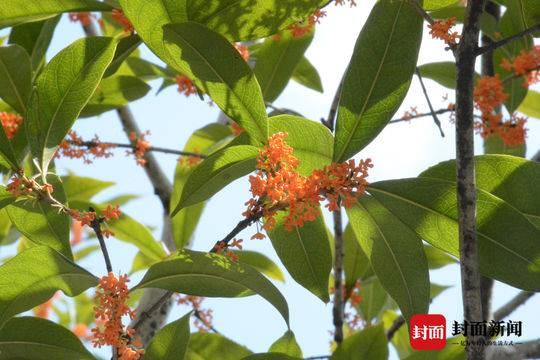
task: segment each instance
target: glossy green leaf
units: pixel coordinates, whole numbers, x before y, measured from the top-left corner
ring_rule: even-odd
[[[280,312],[288,325],[289,319],[289,310],[285,299],[273,284],[257,271],[249,266],[232,262],[229,258],[221,255],[187,250],[184,250],[152,266],[135,289],[146,288],[158,288],[196,296],[215,297],[239,297],[258,294],[267,300]]]
[[[435,62],[425,64],[418,67],[420,73],[422,77],[431,79],[437,82],[441,85],[446,87],[450,89],[456,89],[456,66],[454,62]]]
[[[153,337],[145,351],[144,358],[146,360],[177,360],[184,359],[187,352],[188,344],[190,337],[190,320],[191,312],[190,312],[178,320],[170,323],[164,327]]]
[[[48,246],[35,246],[24,251],[9,260],[0,267],[0,289],[0,328],[10,317],[31,309],[36,306],[45,302],[52,297],[57,290],[61,290],[67,295],[72,297],[77,295],[89,288],[97,286],[98,279],[91,274]]]
[[[246,264],[251,266],[264,275],[270,278],[281,282],[285,282],[285,276],[281,270],[273,261],[263,254],[258,252],[246,250],[237,251],[233,250],[234,254],[238,257],[240,263]]]
[[[529,185],[540,182],[540,163],[517,157],[502,155],[483,155],[475,157],[476,183],[477,188],[481,189],[494,195],[503,200],[530,218],[536,218],[540,219],[540,188]],[[420,176],[423,177],[434,178],[451,181],[456,177],[454,160],[450,160],[438,164],[424,171]],[[526,193],[522,189],[527,189]]]
[[[306,57],[302,57],[302,58],[297,65],[292,75],[292,79],[298,83],[310,89],[314,90],[318,92],[323,92],[323,88],[320,76],[317,70]]]
[[[445,266],[458,263],[458,261],[454,258],[443,251],[439,249],[429,245],[424,245],[424,252],[430,269],[438,269]]]
[[[463,23],[464,21],[466,9],[465,6],[458,4],[457,5],[451,6],[430,12],[430,16],[437,20],[445,20],[452,17],[456,17],[457,23]]]
[[[494,134],[485,140],[483,144],[485,154],[499,154],[516,156],[521,157],[525,157],[527,148],[526,141],[522,144],[512,145],[507,145],[498,134]]]
[[[19,45],[25,49],[31,59],[32,67],[35,70],[45,63],[45,55],[53,36],[53,34],[60,19],[60,15],[55,17],[42,21],[34,22],[18,25],[12,28],[9,37],[9,43]]]
[[[112,38],[96,37],[91,37],[78,40],[57,54],[45,68],[36,81],[36,85],[31,97],[26,120],[24,122],[28,138],[32,139],[31,146],[32,153],[37,159],[43,173],[46,173],[49,164],[55,153],[58,146],[67,134],[76,119],[96,89],[104,72],[111,61],[115,52],[116,43]]]
[[[5,186],[0,186],[0,209],[2,209],[7,206],[13,203],[16,199],[11,193],[6,190]]]
[[[119,108],[143,97],[150,91],[151,87],[137,77],[127,76],[114,76],[103,79],[94,93],[81,113],[79,117],[90,117],[102,114],[102,113]]]
[[[528,116],[533,118],[540,119],[540,93],[536,91],[530,89],[527,93],[525,98],[517,110],[522,113]]]
[[[69,330],[64,327],[53,322],[45,319],[30,317],[20,317],[11,319],[4,327],[0,329],[0,360],[42,360],[61,359],[84,360],[95,360],[95,357],[88,351],[77,337]]]
[[[27,105],[32,87],[32,69],[30,57],[23,47],[16,45],[12,45],[5,47],[0,47],[0,97],[8,104],[12,107],[19,113],[24,115],[27,109]]]
[[[334,160],[341,162],[356,154],[375,138],[386,125],[403,101],[410,85],[415,69],[422,36],[422,19],[407,1],[382,0],[376,3],[357,40],[353,54],[345,76],[338,110],[334,154]]]
[[[347,290],[347,293],[349,293],[358,280],[363,280],[367,275],[371,275],[372,271],[369,260],[362,248],[350,224],[348,224],[343,234],[344,248],[345,257],[344,258],[343,268],[345,276],[345,286]]]
[[[421,241],[417,235],[391,213],[375,199],[369,196],[364,196],[352,207],[347,210],[350,224],[362,248],[369,259],[372,267],[379,280],[386,290],[398,304],[404,316],[408,320],[415,314],[423,314],[428,312],[429,304],[429,274],[428,265]]]
[[[114,57],[106,71],[103,77],[108,77],[112,75],[117,72],[127,58],[139,47],[142,42],[141,38],[136,34],[131,34],[131,35],[124,37],[119,41],[115,51]]]
[[[22,5],[20,0],[2,0],[2,5],[0,8],[0,29],[22,23],[43,20],[54,16],[59,13],[72,12],[99,11],[111,11],[112,7],[102,2],[93,0],[41,0],[38,2],[26,2]]]
[[[296,340],[294,333],[288,329],[284,335],[274,342],[271,346],[268,351],[275,353],[280,353],[294,357],[299,358],[303,358],[302,351]]]
[[[532,291],[540,290],[540,245],[537,240],[540,235],[540,231],[521,213],[514,207],[494,195],[479,189],[477,193],[477,233],[480,271],[485,275],[519,288]],[[372,183],[367,190],[392,213],[424,239],[433,245],[455,256],[459,255],[457,198],[455,182],[425,177],[394,180]],[[496,260],[505,258],[504,264]]]
[[[89,245],[74,252],[73,257],[74,255],[74,261],[77,262],[91,255],[95,252],[100,250],[100,246],[98,245]]]
[[[163,60],[177,71],[189,77],[199,89],[207,93],[221,110],[237,123],[249,134],[261,142],[266,142],[268,134],[268,124],[265,106],[259,84],[250,68],[232,44],[220,35],[197,23],[190,22],[180,24],[166,25],[164,29],[165,48],[168,54]]]
[[[231,182],[255,170],[256,158],[259,152],[258,148],[247,145],[239,145],[225,148],[214,153],[207,158],[194,169],[189,176],[183,188],[179,203],[175,207],[172,216],[185,207],[199,203],[208,199]]]
[[[145,270],[147,269],[152,265],[158,262],[159,260],[146,256],[145,254],[139,251],[135,256],[133,259],[132,266],[130,270],[130,274],[132,274],[138,271]]]
[[[114,185],[114,182],[104,181],[88,177],[82,177],[74,175],[68,175],[66,176],[62,176],[61,178],[63,185],[64,190],[68,201],[77,200],[89,201],[97,194],[106,189]]]
[[[254,40],[272,35],[294,23],[304,20],[318,8],[327,3],[326,0],[240,0],[186,0],[187,16],[189,20],[204,24],[215,31],[220,33],[231,40],[237,41]]]
[[[384,311],[389,308],[391,299],[386,291],[376,277],[373,277],[362,283],[361,293],[362,299],[358,306],[359,313],[366,322],[371,324],[377,319],[379,319]]]
[[[187,152],[206,154],[212,153],[219,144],[232,134],[228,126],[216,123],[213,123],[195,131],[188,140],[183,150]],[[204,208],[205,203],[199,203],[180,210],[172,219],[172,228],[174,241],[178,249],[185,247],[189,242],[194,232]],[[184,157],[177,163],[173,185],[173,191],[170,203],[170,208],[173,209],[179,203],[181,195],[187,180],[197,164],[190,163],[190,159]]]
[[[354,334],[345,339],[342,344],[339,345],[330,359],[333,360],[354,360],[359,359],[382,360],[387,360],[388,356],[388,348],[386,336],[382,325],[367,328]]]
[[[188,350],[184,360],[213,360],[217,359],[224,360],[237,360],[242,358],[251,354],[251,352],[246,348],[219,334],[215,334],[202,332],[192,333],[188,346]]]
[[[69,235],[71,220],[69,216],[51,205],[46,200],[30,199],[22,197],[6,208],[7,212],[12,223],[18,231],[35,244],[46,245],[61,253],[69,259],[73,259],[70,243]],[[54,188],[54,198],[63,203],[67,202],[60,179],[53,175],[49,175],[48,181]]]
[[[280,259],[293,279],[316,296],[326,303],[329,301],[328,286],[328,281],[332,265],[332,255],[330,235],[321,214],[316,220],[305,222],[304,226],[300,227],[294,226],[290,232],[284,226],[285,213],[281,212],[276,217],[276,226],[271,230],[267,231],[268,235],[277,254]]]
[[[286,30],[278,35],[278,37],[269,37],[265,41],[257,50],[254,72],[261,88],[263,97],[265,101],[272,102],[280,95],[287,85],[293,73],[313,39],[314,33],[313,31],[301,37],[294,37],[290,31]]]

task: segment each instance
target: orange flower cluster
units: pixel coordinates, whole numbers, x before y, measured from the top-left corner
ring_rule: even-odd
[[[244,130],[239,124],[235,122],[231,122],[229,126],[232,132],[235,137],[239,136],[240,134],[244,132]]]
[[[28,179],[25,177],[16,174],[12,176],[12,177],[6,187],[6,191],[11,193],[15,197],[31,194],[38,185],[33,179]]]
[[[124,32],[129,33],[134,33],[134,28],[132,24],[121,9],[113,9],[112,14],[112,18],[117,22],[124,28]]]
[[[196,88],[188,77],[183,75],[179,75],[177,76],[176,76],[175,80],[178,86],[178,92],[183,93],[184,93],[186,97],[188,97],[193,94],[197,93],[197,89]]]
[[[129,294],[127,284],[129,281],[126,275],[121,276],[118,278],[111,272],[106,276],[102,277],[99,283],[96,293],[97,305],[94,309],[95,313],[96,322],[103,321],[102,325],[92,329],[93,338],[92,340],[94,347],[100,347],[108,345],[114,346],[118,351],[119,359],[124,360],[138,360],[144,354],[144,350],[135,349],[130,346],[131,341],[134,337],[135,333],[133,329],[124,327],[122,320],[122,316],[127,315],[134,320],[135,314],[126,304]],[[139,341],[134,341],[132,346],[140,347]]]
[[[435,39],[440,39],[445,41],[449,45],[453,45],[457,44],[457,40],[461,36],[456,32],[451,32],[451,28],[455,26],[457,21],[456,17],[452,17],[445,20],[437,20],[427,26],[430,30],[430,35]]]
[[[498,134],[505,144],[509,146],[513,146],[523,144],[525,140],[527,129],[524,128],[526,122],[526,118],[514,116],[508,121],[503,121],[502,114],[495,111],[507,100],[508,96],[504,91],[504,85],[498,74],[494,76],[485,76],[479,79],[475,87],[473,95],[476,107],[482,112],[482,119],[474,124],[477,131],[482,137],[487,139],[494,134]]]
[[[82,323],[78,323],[72,328],[72,332],[78,337],[82,340],[87,341],[92,339],[92,338],[89,334],[89,330],[87,325]]]
[[[23,121],[23,118],[17,114],[5,112],[0,112],[0,121],[5,133],[7,138],[10,140],[14,137]]]
[[[244,60],[244,61],[248,62],[250,55],[248,47],[239,43],[234,44],[235,47],[240,54]]]
[[[62,141],[56,154],[56,158],[65,157],[75,159],[83,159],[85,164],[91,164],[93,159],[102,158],[108,158],[114,155],[110,150],[116,147],[115,145],[101,143],[100,139],[96,135],[90,142],[92,146],[86,146],[82,138],[74,131],[70,131],[67,138]],[[92,161],[90,158],[92,156]]]
[[[301,37],[312,31],[313,27],[317,24],[320,23],[320,19],[326,16],[326,12],[322,10],[318,9],[305,21],[301,22],[292,25],[288,28],[291,33],[294,37]]]
[[[412,119],[417,116],[418,116],[418,112],[417,107],[410,107],[410,110],[407,111],[403,114],[402,119],[406,121],[408,121]]]
[[[233,239],[231,243],[229,244],[225,242],[221,242],[216,243],[213,249],[215,253],[224,255],[228,257],[234,262],[238,262],[239,258],[238,257],[235,253],[230,250],[230,248],[237,248],[242,251],[243,246],[242,244],[243,240],[241,239]]]
[[[70,13],[69,16],[70,21],[75,22],[79,22],[84,26],[88,26],[92,23],[91,22],[94,17],[91,13],[87,12],[78,12],[74,13]]]
[[[137,164],[141,166],[146,165],[146,161],[144,158],[145,154],[151,146],[151,143],[144,138],[151,133],[147,131],[138,135],[134,132],[129,133],[129,140],[134,143],[135,147],[134,151],[128,151],[128,155],[134,155],[136,159]]]
[[[284,220],[284,227],[290,231],[295,226],[303,226],[306,221],[314,221],[319,215],[319,203],[325,199],[329,202],[326,206],[331,211],[338,209],[338,199],[342,198],[344,206],[351,206],[364,191],[367,184],[368,169],[373,166],[370,159],[361,160],[357,167],[354,160],[343,163],[334,163],[321,170],[316,170],[309,176],[302,176],[296,170],[299,164],[298,160],[293,154],[293,148],[286,144],[285,139],[289,134],[281,132],[273,135],[268,139],[268,144],[261,150],[257,159],[257,173],[249,177],[253,197],[246,202],[247,210],[242,214],[247,218],[261,214],[265,221],[263,228],[270,231],[276,224],[275,216],[279,210],[287,209],[287,214]],[[257,233],[253,238],[261,238],[263,234]]]
[[[213,317],[213,309],[203,309],[202,307],[203,297],[194,296],[190,295],[179,295],[177,302],[180,305],[186,305],[191,307],[196,314],[196,317],[194,323],[195,327],[201,332],[205,332],[213,327],[212,323]]]
[[[57,291],[50,299],[34,308],[34,314],[38,317],[46,319],[48,318],[54,301],[60,297],[61,295],[59,291]]]
[[[517,76],[523,76],[525,80],[522,86],[527,87],[540,81],[540,45],[536,45],[532,50],[528,51],[522,50],[521,53],[512,60],[504,59],[500,64],[503,69],[513,72]]]
[[[67,211],[74,221],[73,226],[73,238],[71,242],[72,244],[76,244],[80,242],[80,238],[82,234],[82,227],[91,225],[92,222],[97,219],[97,214],[92,211],[81,211],[74,209],[68,209]],[[108,204],[106,208],[102,210],[103,216],[100,221],[108,222],[114,219],[119,219],[121,215],[121,211],[119,209],[119,205],[114,205]],[[102,234],[106,237],[114,236],[114,232],[107,228],[102,230]]]

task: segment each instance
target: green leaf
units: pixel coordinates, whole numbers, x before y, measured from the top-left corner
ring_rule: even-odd
[[[280,312],[287,324],[289,323],[289,312],[287,303],[276,287],[257,271],[249,266],[235,263],[226,257],[216,254],[183,250],[168,258],[151,266],[141,281],[134,289],[147,288],[159,288],[191,295],[210,297],[239,297],[258,294],[267,300]]]
[[[382,313],[390,307],[391,298],[376,277],[373,277],[368,280],[363,282],[361,286],[362,300],[359,304],[358,307],[359,312],[364,320],[368,323],[373,323],[375,319],[380,319]]]
[[[175,360],[184,359],[186,354],[190,337],[190,320],[191,312],[190,312],[178,320],[170,323],[164,327],[153,337],[145,351],[144,358],[146,360]]]
[[[350,336],[344,340],[342,344],[339,345],[330,359],[333,360],[352,360],[359,359],[382,360],[386,360],[388,357],[388,348],[386,336],[382,325],[367,328]]]
[[[298,83],[308,88],[323,93],[323,88],[321,80],[319,74],[317,70],[306,57],[302,57],[302,58],[297,65],[292,75],[292,79]]]
[[[415,69],[422,36],[422,19],[407,1],[382,0],[376,3],[357,40],[353,54],[344,79],[337,119],[334,160],[341,162],[356,154],[375,138],[386,125],[403,101],[410,85]]]
[[[316,220],[307,222],[301,227],[296,226],[289,232],[284,225],[285,212],[280,212],[276,217],[276,226],[271,230],[267,231],[268,235],[277,254],[293,279],[316,296],[326,303],[329,301],[328,288],[328,281],[332,265],[332,253],[330,236],[321,214]]]
[[[87,350],[76,336],[70,331],[64,327],[53,322],[45,319],[30,317],[20,317],[11,319],[4,327],[0,329],[0,360],[10,360],[14,359],[23,360],[40,360],[61,359],[84,360],[95,360],[95,357]]]
[[[456,89],[456,66],[454,62],[435,62],[422,65],[418,67],[420,73],[422,77],[431,79],[435,81],[441,85],[446,87],[450,89]]]
[[[270,352],[268,353],[259,353],[250,355],[246,357],[242,358],[242,360],[301,360],[300,358],[294,357],[281,353]]]
[[[6,208],[7,212],[12,223],[17,229],[22,234],[35,244],[46,245],[61,253],[69,259],[73,259],[70,243],[69,235],[71,220],[69,216],[63,212],[59,212],[58,208],[51,206],[50,203],[42,199],[29,199],[22,197]],[[54,175],[49,175],[48,181],[54,188],[54,193],[55,199],[62,203],[66,203],[66,199],[60,179]]]
[[[202,332],[192,333],[188,346],[188,350],[184,360],[213,360],[217,359],[224,360],[237,360],[252,354],[246,347],[242,346],[223,336],[218,334],[206,333]]]
[[[239,251],[234,249],[233,252],[238,258],[240,263],[246,264],[251,266],[264,275],[270,278],[281,282],[285,282],[285,276],[281,270],[273,261],[263,254],[258,252],[246,250]]]
[[[409,330],[407,326],[401,326],[394,334],[391,340],[392,344],[398,353],[399,359],[403,359],[410,355],[414,351],[410,345]],[[388,310],[384,312],[382,319],[385,331],[386,332],[392,327],[394,323],[400,315],[394,311]]]
[[[183,188],[182,195],[171,216],[173,216],[185,207],[199,203],[208,199],[228,184],[240,177],[246,175],[255,170],[256,158],[259,152],[258,148],[247,145],[240,145],[222,149],[214,153],[207,158],[194,169],[189,176]]]
[[[25,3],[23,7],[19,0],[3,0],[2,7],[0,7],[0,29],[22,23],[37,21],[50,18],[60,13],[71,12],[102,11],[111,11],[112,7],[102,2],[91,0],[40,0],[39,3],[33,2]]]
[[[538,183],[540,180],[540,163],[513,156],[501,155],[483,155],[475,157],[476,183],[477,188],[490,193],[503,200],[530,218],[535,217],[540,219],[540,188],[536,186],[530,186],[531,183]],[[435,178],[444,180],[453,181],[456,177],[455,160],[450,160],[438,164],[424,171],[420,176],[430,178]],[[527,193],[522,190],[527,188]]]
[[[110,76],[117,72],[118,70],[135,50],[139,47],[142,42],[141,38],[137,34],[133,34],[122,38],[118,43],[113,60],[107,69],[104,75],[105,78]]]
[[[344,248],[344,252],[346,255],[344,258],[343,268],[345,276],[345,285],[348,294],[352,290],[358,279],[362,280],[366,277],[372,274],[372,271],[369,260],[362,248],[350,224],[348,224],[343,234]]]
[[[229,39],[236,41],[255,40],[272,35],[294,23],[304,20],[318,8],[327,3],[327,0],[305,0],[301,1],[293,0],[190,0],[186,1],[187,16],[189,20],[204,24],[211,29],[222,34]]]
[[[204,154],[208,154],[214,151],[216,147],[232,134],[229,127],[218,123],[213,123],[195,131],[188,140],[183,151]],[[185,247],[189,242],[194,232],[204,208],[205,203],[199,203],[180,210],[172,219],[172,228],[174,241],[178,249]],[[174,208],[178,203],[187,180],[196,164],[190,164],[189,159],[183,158],[177,163],[173,186],[173,192],[170,203],[170,208]]]
[[[456,4],[460,1],[458,0],[424,0],[423,3],[423,7],[426,11],[430,11],[442,9]]]
[[[498,134],[494,133],[489,138],[485,139],[483,145],[485,154],[500,154],[511,155],[521,157],[525,157],[527,148],[526,143],[514,145],[507,145]]]
[[[479,189],[477,193],[477,233],[480,271],[485,275],[519,288],[532,291],[540,290],[540,245],[537,240],[540,235],[540,231],[522,214],[515,208],[498,197]],[[424,239],[433,245],[455,256],[459,255],[457,194],[455,182],[424,177],[394,180],[372,183],[367,190],[392,213]],[[503,264],[496,259],[505,259]]]
[[[43,303],[52,297],[57,290],[61,290],[67,295],[72,297],[78,295],[89,288],[97,286],[98,279],[91,274],[48,246],[37,246],[27,249],[0,266],[0,309],[0,328],[10,317],[31,309],[36,306]],[[0,351],[0,360],[3,355]]]
[[[447,265],[456,264],[458,261],[451,256],[439,249],[429,245],[424,245],[424,252],[430,269],[438,269]]]
[[[180,24],[166,25],[164,29],[165,48],[168,54],[163,60],[180,73],[190,78],[198,88],[207,93],[223,112],[236,122],[249,134],[261,142],[266,142],[268,135],[268,124],[265,106],[260,88],[254,75],[250,68],[233,45],[220,35],[197,23],[190,22]]]
[[[38,160],[42,173],[46,173],[48,166],[54,155],[58,146],[67,134],[76,119],[96,89],[104,72],[111,61],[115,52],[116,43],[112,38],[96,37],[91,37],[78,40],[57,54],[45,68],[38,78],[31,97],[25,124],[27,135],[32,141],[30,142],[32,153]]]
[[[412,230],[405,225],[371,196],[364,196],[352,207],[346,210],[350,223],[362,248],[369,259],[375,273],[386,290],[398,304],[407,321],[415,314],[423,314],[428,312],[429,304],[429,274],[428,265],[421,241]]]
[[[297,342],[294,333],[289,330],[284,333],[284,335],[274,342],[269,349],[268,352],[279,353],[285,354],[294,357],[299,358],[303,358],[303,354],[301,349]]]
[[[90,117],[102,114],[102,113],[119,108],[143,97],[150,91],[151,87],[137,77],[127,76],[114,76],[103,79],[85,107],[81,112],[80,117]]]
[[[135,76],[143,80],[147,81],[160,78],[166,78],[163,80],[168,80],[175,84],[174,78],[177,74],[176,72],[170,69],[159,66],[147,60],[135,56],[131,56],[127,58],[118,71],[117,75],[122,75]]]
[[[30,58],[25,49],[18,45],[12,45],[5,47],[0,47],[0,97],[18,112],[24,116],[27,109],[27,105],[32,87],[32,68]]]
[[[135,256],[132,263],[132,266],[129,273],[132,274],[139,271],[148,269],[150,266],[158,262],[160,260],[156,260],[147,256],[143,253],[139,251]]]
[[[64,190],[68,201],[79,200],[86,201],[90,201],[95,195],[108,188],[114,185],[114,182],[104,181],[88,177],[82,177],[74,175],[68,175],[66,176],[62,176],[61,178],[63,185]]]
[[[265,41],[257,50],[254,72],[261,88],[263,97],[265,101],[272,102],[280,95],[287,85],[293,73],[313,39],[314,31],[311,32],[301,37],[294,37],[290,31],[286,30],[275,37],[269,37]]]
[[[436,20],[445,20],[452,17],[456,17],[457,23],[463,23],[464,21],[466,9],[463,5],[458,4],[454,6],[451,6],[430,12],[430,15]]]
[[[88,246],[78,250],[74,253],[74,261],[78,262],[82,259],[87,257],[95,252],[100,250],[100,246],[98,245],[90,245]]]
[[[536,91],[529,89],[525,98],[517,110],[518,111],[528,116],[533,118],[540,119],[540,93]]]
[[[45,55],[53,36],[53,34],[60,19],[60,15],[55,17],[42,21],[23,24],[13,27],[9,36],[9,43],[13,44],[17,44],[24,48],[31,58],[32,68],[36,70],[45,63]]]

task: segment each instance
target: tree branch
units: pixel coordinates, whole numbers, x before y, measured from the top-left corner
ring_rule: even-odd
[[[429,108],[431,116],[433,117],[434,122],[438,128],[442,137],[446,137],[442,129],[441,124],[433,107],[426,88],[419,70],[417,66],[415,70],[415,71],[418,78],[425,98]]]
[[[101,146],[107,146],[113,148],[122,148],[135,150],[137,148],[132,144],[128,144],[112,142],[94,141],[87,141],[77,142],[72,140],[68,140],[68,143],[73,146],[89,148],[93,148]],[[207,157],[206,155],[198,153],[190,152],[167,148],[162,147],[150,146],[146,151],[177,155],[182,156],[186,156],[195,157],[203,159]]]
[[[342,225],[341,202],[338,198],[338,209],[333,212],[334,228],[334,243],[335,247],[334,274],[334,290],[333,313],[333,323],[335,328],[334,337],[335,342],[339,344],[343,341],[344,303],[343,264],[344,256],[343,229]]]
[[[391,341],[396,332],[405,324],[405,320],[403,316],[400,316],[396,318],[390,328],[388,329],[386,334],[388,342],[389,341]]]
[[[525,36],[533,33],[540,30],[540,22],[531,27],[511,36],[508,37],[481,47],[476,49],[476,56],[478,56],[490,52],[494,51],[496,49],[506,45],[516,40],[518,40]]]
[[[529,299],[535,295],[536,293],[533,292],[521,291],[512,299],[498,309],[498,310],[494,312],[493,317],[494,321],[501,321],[512,313],[518,308],[522,305],[526,303]]]
[[[479,30],[477,25],[483,10],[485,0],[468,0],[465,22],[461,39],[457,51],[456,126],[456,141],[457,193],[459,216],[460,262],[462,293],[464,312],[464,320],[470,322],[481,322],[483,318],[476,232],[476,197],[474,155],[474,121],[473,88],[476,55],[475,52],[478,45]],[[484,347],[479,344],[481,336],[476,335],[466,337],[470,342],[466,348],[468,359],[484,360]]]
[[[113,272],[112,264],[110,259],[106,245],[101,228],[101,224],[103,219],[96,216],[89,224],[95,233],[98,239],[103,256],[105,261],[107,272],[109,273]],[[94,208],[90,207],[88,211],[96,213]]]

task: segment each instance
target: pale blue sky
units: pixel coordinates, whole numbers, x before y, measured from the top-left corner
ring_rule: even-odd
[[[275,105],[294,109],[310,119],[316,120],[326,116],[335,90],[350,57],[357,36],[374,2],[360,1],[357,8],[328,6],[328,17],[322,19],[307,56],[318,69],[326,92],[320,94],[291,82]],[[394,178],[413,177],[428,167],[454,157],[454,130],[445,115],[440,117],[447,137],[441,138],[430,117],[388,126],[358,157],[372,157],[374,165],[368,180],[373,181]],[[210,106],[194,97],[186,98],[171,87],[155,97],[160,82],[152,82],[152,90],[147,97],[130,105],[142,130],[150,129],[152,134],[148,139],[157,146],[181,149],[192,132],[201,127],[216,120],[218,109]],[[62,160],[56,163],[60,172],[72,171],[79,175],[114,181],[117,185],[103,192],[98,199],[104,200],[119,194],[138,194],[140,198],[123,207],[124,211],[141,222],[156,228],[155,235],[159,238],[162,216],[161,205],[155,196],[142,168],[138,167],[132,157],[125,157],[123,150],[116,150],[115,157],[85,165],[80,160]],[[243,299],[208,299],[203,303],[214,310],[214,325],[223,334],[257,352],[263,352],[287,329],[284,321],[271,305],[257,296]],[[275,283],[288,300],[291,316],[291,327],[306,356],[327,354],[329,350],[331,323],[331,306],[323,303],[287,276],[286,284]],[[249,198],[247,178],[236,181],[209,201],[194,237],[194,249],[207,250],[240,220],[244,202]],[[444,314],[449,322],[460,319],[462,315],[458,265],[431,272],[435,283],[454,286],[432,302],[430,312]],[[98,134],[103,141],[125,142],[126,138],[114,111],[100,117],[80,120],[74,129],[86,139]],[[530,319],[539,318],[540,298],[536,297],[513,315],[512,319],[524,321],[524,338],[540,337],[540,330]],[[83,34],[79,25],[72,23],[64,16],[57,29],[48,58]],[[109,248],[115,272],[128,272],[136,248],[112,240]],[[425,30],[419,64],[451,59],[442,42],[430,39]],[[254,229],[249,229],[239,236],[245,239],[245,249],[263,252],[281,266],[269,241],[248,241]],[[414,79],[408,97],[397,114],[401,114],[412,105],[423,111],[428,109],[416,78]],[[540,148],[540,122],[532,118],[529,122],[528,157]],[[425,80],[436,108],[443,107],[442,97],[448,93],[453,98],[451,91],[431,81]],[[515,294],[518,290],[498,283],[495,288],[494,307],[499,306]],[[96,254],[83,262],[94,274],[101,276],[104,272],[103,259]],[[174,156],[157,154],[158,158],[166,173],[172,178],[176,160]],[[188,310],[177,306],[170,317],[176,319]],[[143,57],[159,62],[146,48]],[[477,138],[477,152],[481,153],[481,140]],[[141,273],[132,279],[135,284]]]

